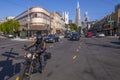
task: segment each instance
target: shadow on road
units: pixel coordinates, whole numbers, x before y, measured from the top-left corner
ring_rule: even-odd
[[[11,48],[10,52],[6,52],[1,55],[1,56],[5,56],[6,58],[6,60],[2,61],[0,61],[0,80],[8,80],[9,79],[16,74],[19,73],[20,69],[20,63],[17,63],[13,64],[13,60],[17,55],[18,57],[18,53],[14,53],[12,52],[13,48]]]
[[[99,44],[89,43],[85,43],[89,45],[87,46],[95,45],[95,46],[108,47],[109,48],[120,49],[120,46],[111,45],[103,44]]]
[[[117,42],[110,42],[114,44],[120,45],[120,41],[115,41]]]

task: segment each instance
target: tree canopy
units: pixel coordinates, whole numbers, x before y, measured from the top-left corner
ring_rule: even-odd
[[[6,33],[13,33],[18,32],[20,25],[20,23],[18,21],[14,20],[8,20],[0,24],[0,31]]]
[[[77,25],[75,23],[72,23],[68,24],[68,25],[71,30],[72,30],[77,32],[78,30]]]

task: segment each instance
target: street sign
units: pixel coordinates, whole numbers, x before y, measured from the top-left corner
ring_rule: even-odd
[[[115,21],[113,20],[108,20],[109,23],[113,23]]]

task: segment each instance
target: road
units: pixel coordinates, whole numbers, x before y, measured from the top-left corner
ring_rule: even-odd
[[[52,57],[48,62],[43,73],[42,74],[36,73],[32,75],[32,79],[30,80],[68,80],[66,79],[71,80],[120,80],[120,63],[119,65],[120,59],[120,43],[116,42],[117,40],[113,38],[81,38],[80,41],[69,41],[65,39],[63,39],[59,42],[55,43],[49,43],[47,46],[47,51],[51,52],[52,53]],[[29,44],[32,42],[21,42],[6,40],[1,40],[0,42],[4,42],[2,43],[0,43],[0,66],[0,80],[7,80],[5,79],[11,80],[15,80],[15,77],[18,76],[19,70],[20,72],[20,65],[23,60],[24,59],[16,59],[15,57],[21,56],[23,55],[23,50],[20,48],[22,48],[24,44]],[[9,55],[6,56],[2,54],[6,53],[4,52],[11,50],[9,49],[13,48],[13,52],[17,53],[17,55],[15,54],[12,55],[16,56],[14,57]]]

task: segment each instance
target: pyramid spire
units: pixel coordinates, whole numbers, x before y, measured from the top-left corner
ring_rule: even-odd
[[[76,24],[78,27],[81,26],[81,22],[80,15],[80,7],[79,2],[77,2],[76,15]]]
[[[80,8],[79,1],[77,3],[77,8]]]

